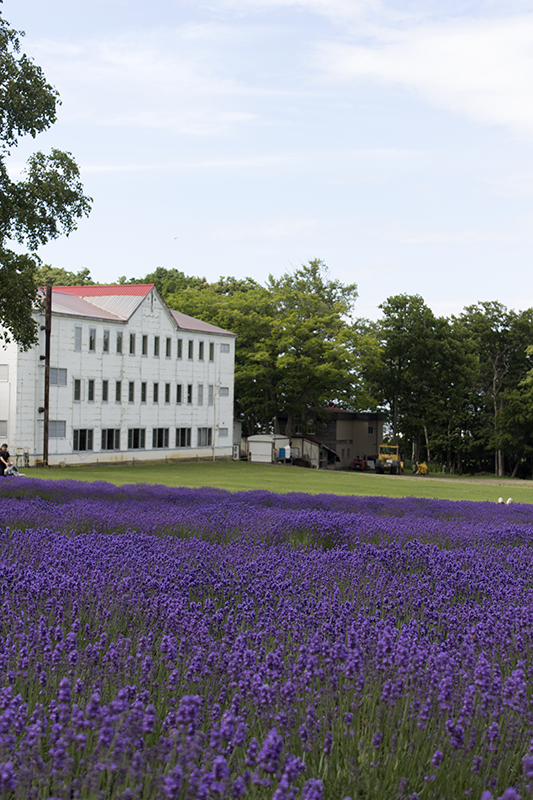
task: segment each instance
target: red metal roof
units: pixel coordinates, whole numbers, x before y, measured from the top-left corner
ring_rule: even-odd
[[[154,286],[154,284],[129,284],[127,285],[117,284],[112,285],[62,286],[53,286],[52,291],[72,294],[80,297],[113,296],[146,296]]]

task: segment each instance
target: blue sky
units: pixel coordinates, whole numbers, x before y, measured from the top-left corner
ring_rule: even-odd
[[[437,314],[450,315],[479,300],[498,300],[515,309],[533,306],[533,16],[531,4],[517,0],[474,2],[423,0],[151,0],[94,0],[90,4],[61,0],[3,0],[2,13],[13,27],[27,31],[23,45],[62,95],[59,120],[48,133],[21,143],[9,165],[15,175],[31,150],[57,147],[71,151],[80,165],[86,190],[95,199],[91,216],[71,235],[41,249],[43,261],[75,271],[87,267],[97,281],[143,275],[160,265],[215,280],[221,275],[251,276],[262,282],[316,256],[327,262],[333,278],[359,284],[358,316],[377,318],[379,304],[394,293],[420,294]]]

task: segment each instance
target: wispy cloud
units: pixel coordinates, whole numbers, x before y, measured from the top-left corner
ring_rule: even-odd
[[[269,240],[275,241],[295,236],[308,235],[329,226],[322,220],[311,218],[284,218],[277,219],[250,221],[246,220],[238,221],[228,224],[217,225],[204,232],[211,238],[235,243],[242,242],[252,242]]]
[[[233,75],[220,51],[232,45],[228,41],[235,32],[227,26],[194,23],[163,30],[155,29],[123,33],[112,38],[80,41],[75,45],[61,45],[54,41],[41,41],[31,45],[37,60],[45,63],[47,77],[59,86],[64,103],[61,117],[66,121],[102,126],[162,129],[180,133],[198,135],[225,135],[237,126],[263,124],[262,114],[247,109],[243,100],[249,89],[242,77]],[[264,120],[264,124],[272,124],[272,120]]]
[[[436,23],[426,23],[404,28],[373,25],[365,30],[371,41],[325,41],[318,48],[317,64],[334,82],[364,81],[384,85],[396,85],[417,93],[432,105],[466,116],[480,123],[505,126],[521,133],[533,134],[533,105],[531,101],[533,90],[533,13],[506,18],[478,20],[460,19]]]

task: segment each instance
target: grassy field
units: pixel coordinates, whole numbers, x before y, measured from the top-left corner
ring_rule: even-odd
[[[515,502],[533,503],[533,482],[490,478],[470,478],[454,476],[394,476],[369,473],[322,471],[278,465],[251,464],[244,462],[206,462],[161,463],[145,465],[109,465],[23,470],[28,477],[51,479],[73,479],[85,481],[105,481],[118,485],[133,483],[163,484],[169,486],[199,487],[210,486],[235,491],[245,491],[259,489],[282,493],[296,492],[398,497],[410,496],[457,500],[496,501],[501,496],[506,500],[511,496]]]

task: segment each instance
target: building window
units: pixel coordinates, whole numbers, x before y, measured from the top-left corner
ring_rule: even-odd
[[[229,344],[221,343],[220,348],[220,352],[223,353],[229,353],[230,351],[230,346]]]
[[[123,332],[121,331],[117,331],[116,338],[116,353],[118,354],[122,354],[123,352]]]
[[[199,345],[198,356],[200,361],[203,361],[204,359],[204,342],[200,340]]]
[[[169,428],[153,428],[153,433],[152,448],[169,448]]]
[[[147,401],[147,383],[142,381],[141,386],[141,403],[146,403]]]
[[[110,343],[110,331],[106,328],[103,332],[103,352],[105,353],[109,353]]]
[[[89,331],[89,352],[95,352],[96,350],[96,328],[90,328]]]
[[[128,429],[128,449],[145,449],[145,439],[146,429],[142,428],[136,428],[132,429]]]
[[[120,404],[121,400],[121,381],[116,381],[115,384],[115,402]]]
[[[208,406],[213,406],[214,404],[214,385],[210,384],[209,386],[208,384]]]
[[[129,404],[134,402],[135,392],[135,383],[136,382],[130,381],[128,385],[128,400]]]
[[[93,451],[93,429],[73,429],[73,451]]]
[[[219,428],[219,437],[222,438],[228,437],[228,428]]]
[[[214,351],[215,349],[214,342],[210,342],[209,345],[209,361],[212,362],[214,361]]]
[[[82,348],[82,326],[75,326],[74,333],[74,349],[76,352],[80,352]]]
[[[212,428],[203,427],[197,429],[197,446],[202,447],[211,446],[212,442]]]
[[[50,379],[50,385],[63,386],[67,386],[67,370],[64,368],[50,368],[49,381]]]
[[[148,336],[146,335],[142,335],[142,354],[143,356],[147,356],[148,350]]]
[[[181,384],[177,384],[176,389],[176,403],[181,405],[182,401],[182,386]]]
[[[107,380],[103,380],[102,383],[102,402],[108,402],[108,393],[109,381]]]
[[[154,340],[154,357],[159,357],[160,347],[160,337],[155,335]]]
[[[191,428],[176,428],[176,448],[183,447],[191,447]]]
[[[177,343],[177,357],[178,359],[182,359],[183,347],[183,340],[180,338],[178,338]]]
[[[229,395],[229,387],[220,387],[219,393],[220,397],[228,397]]]
[[[102,429],[101,434],[101,450],[120,450],[120,429]]]
[[[171,385],[170,383],[166,383],[165,386],[165,404],[169,404],[170,403]]]
[[[192,384],[188,384],[187,387],[187,404],[190,405],[192,404],[192,400],[193,388]]]
[[[88,382],[88,391],[87,398],[88,402],[94,402],[95,396],[95,380],[93,379],[89,379]]]
[[[166,340],[166,349],[165,353],[167,359],[171,357],[171,341],[172,341],[171,337],[167,337]]]
[[[66,438],[66,421],[54,420],[49,420],[49,428],[48,432],[49,438]]]
[[[74,401],[76,402],[80,402],[81,400],[81,379],[75,379],[74,382]]]
[[[129,338],[129,351],[130,355],[135,355],[136,345],[136,334],[134,333],[130,333]]]
[[[373,426],[369,425],[368,428],[368,435],[373,435],[374,431]]]
[[[198,384],[198,406],[202,406],[203,404],[203,384]]]
[[[193,360],[193,353],[194,341],[192,340],[188,340],[188,358],[189,360]]]
[[[159,400],[159,382],[158,384],[157,382],[153,384],[153,404],[157,404]]]

